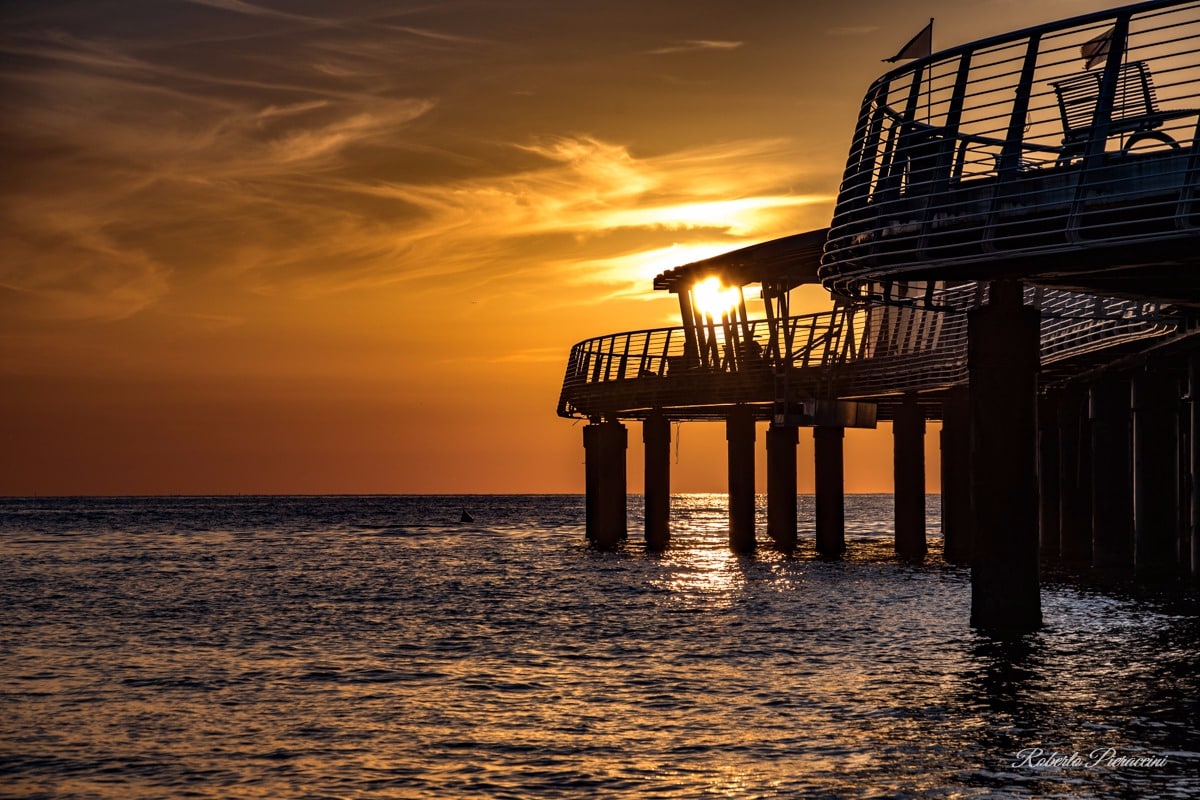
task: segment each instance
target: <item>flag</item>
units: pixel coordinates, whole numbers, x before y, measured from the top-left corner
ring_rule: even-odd
[[[930,55],[932,51],[932,41],[933,21],[931,17],[929,24],[918,33],[906,44],[901,49],[895,56],[883,61],[892,62],[908,59],[915,59]]]
[[[1111,42],[1115,31],[1115,26],[1085,43],[1081,47],[1081,56],[1086,62],[1085,69],[1090,69],[1096,65],[1104,62],[1109,54]]]

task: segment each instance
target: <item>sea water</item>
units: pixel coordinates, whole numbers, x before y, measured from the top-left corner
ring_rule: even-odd
[[[919,564],[892,555],[891,496],[847,497],[848,555],[825,561],[813,554],[811,498],[800,498],[801,549],[789,558],[761,543],[755,556],[729,553],[724,495],[681,495],[672,500],[672,549],[660,555],[644,552],[638,497],[631,497],[630,541],[622,552],[600,553],[586,547],[580,496],[0,499],[0,795],[27,798],[201,798],[1200,797],[1200,628],[1194,596],[1048,577],[1043,586],[1044,630],[1014,640],[994,639],[969,628],[969,571],[939,559],[938,496],[929,496],[930,557]]]

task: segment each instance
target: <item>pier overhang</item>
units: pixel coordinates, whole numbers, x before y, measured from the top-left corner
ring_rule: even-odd
[[[789,290],[797,286],[819,283],[817,272],[829,229],[823,228],[752,245],[668,270],[654,277],[653,288],[677,293],[710,276],[715,276],[728,286],[741,286],[756,282]]]

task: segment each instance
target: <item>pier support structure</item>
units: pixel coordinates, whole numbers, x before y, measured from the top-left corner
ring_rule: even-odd
[[[969,563],[973,535],[971,530],[969,465],[970,459],[970,410],[968,389],[963,387],[949,390],[942,401],[942,428],[940,438],[941,460],[941,490],[943,545],[943,554],[946,561],[956,563]]]
[[[1048,560],[1057,560],[1060,555],[1061,524],[1060,519],[1061,493],[1060,443],[1058,416],[1059,399],[1056,392],[1039,396],[1037,408],[1038,442],[1037,447],[1039,502],[1039,533],[1041,558]]]
[[[1170,374],[1155,368],[1148,368],[1135,374],[1132,383],[1133,511],[1135,543],[1135,566],[1138,577],[1154,580],[1173,576],[1178,563],[1177,543],[1178,523],[1176,514],[1178,385]]]
[[[998,281],[990,283],[988,305],[968,312],[968,362],[971,414],[972,509],[976,536],[973,544],[971,624],[976,627],[1016,631],[1033,629],[1041,625],[1037,491],[1037,377],[1039,369],[1040,311],[1022,304],[1022,285],[1016,281]]]
[[[1092,515],[1091,438],[1088,430],[1087,393],[1080,387],[1068,387],[1061,393],[1058,411],[1060,451],[1060,554],[1063,561],[1075,564],[1091,563],[1092,555]]]
[[[751,408],[739,406],[729,412],[726,418],[726,431],[728,458],[729,543],[732,550],[738,553],[749,553],[755,549],[755,466],[754,458],[755,420]]]
[[[926,553],[924,448],[925,418],[914,394],[906,394],[893,419],[894,452],[895,550],[903,558],[921,559]]]
[[[798,428],[793,425],[772,425],[766,431],[767,464],[767,531],[776,548],[785,553],[793,553],[797,543],[797,460]]]
[[[645,537],[647,550],[660,551],[666,549],[669,544],[670,488],[670,421],[660,413],[655,413],[646,418],[643,424],[644,463]]]
[[[813,428],[815,471],[815,510],[816,548],[819,555],[826,557],[840,557],[846,550],[845,540],[843,427],[831,426],[817,426]]]
[[[615,549],[627,536],[626,507],[626,455],[628,436],[625,426],[613,419],[602,422],[593,422],[584,427],[583,436],[585,451],[585,512],[587,537],[595,547],[602,549]]]
[[[1131,569],[1134,563],[1133,534],[1130,400],[1131,392],[1129,380],[1119,377],[1106,377],[1089,388],[1089,411],[1092,446],[1092,510],[1093,566],[1105,571]]]
[[[1189,373],[1190,461],[1189,465],[1190,479],[1190,574],[1193,587],[1200,587],[1200,354],[1194,354],[1190,357],[1188,367]]]

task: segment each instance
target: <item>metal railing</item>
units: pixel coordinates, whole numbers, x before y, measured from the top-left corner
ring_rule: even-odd
[[[826,287],[852,299],[880,299],[883,280],[982,279],[1017,276],[1065,286],[1062,275],[1103,268],[1096,255],[1111,251],[1114,264],[1138,266],[1128,247],[1149,241],[1173,243],[1172,254],[1200,252],[1200,1],[1161,0],[1084,16],[943,51],[887,73],[870,86],[860,112],[820,272]]]
[[[987,301],[987,286],[970,283],[941,288],[931,304],[842,305],[833,311],[797,316],[778,321],[754,320],[735,330],[714,325],[711,347],[702,352],[689,352],[684,327],[663,328],[610,334],[578,343],[571,349],[557,412],[566,417],[625,413],[656,407],[666,409],[736,402],[771,402],[777,398],[780,377],[787,376],[796,393],[840,399],[881,397],[907,391],[930,391],[967,383],[967,310]],[[1029,287],[1024,301],[1041,309],[1041,356],[1043,365],[1061,372],[1090,367],[1106,353],[1176,331],[1179,323],[1150,306],[1120,299]]]
[[[568,364],[568,378],[589,383],[620,381],[638,377],[659,377],[676,376],[682,372],[734,373],[750,367],[751,362],[760,366],[771,353],[789,353],[788,363],[796,367],[825,366],[839,358],[841,318],[854,313],[851,309],[790,317],[780,325],[772,326],[765,320],[751,320],[731,335],[727,326],[715,326],[706,346],[697,353],[688,353],[684,327],[650,329],[609,334],[576,344],[572,349]]]

